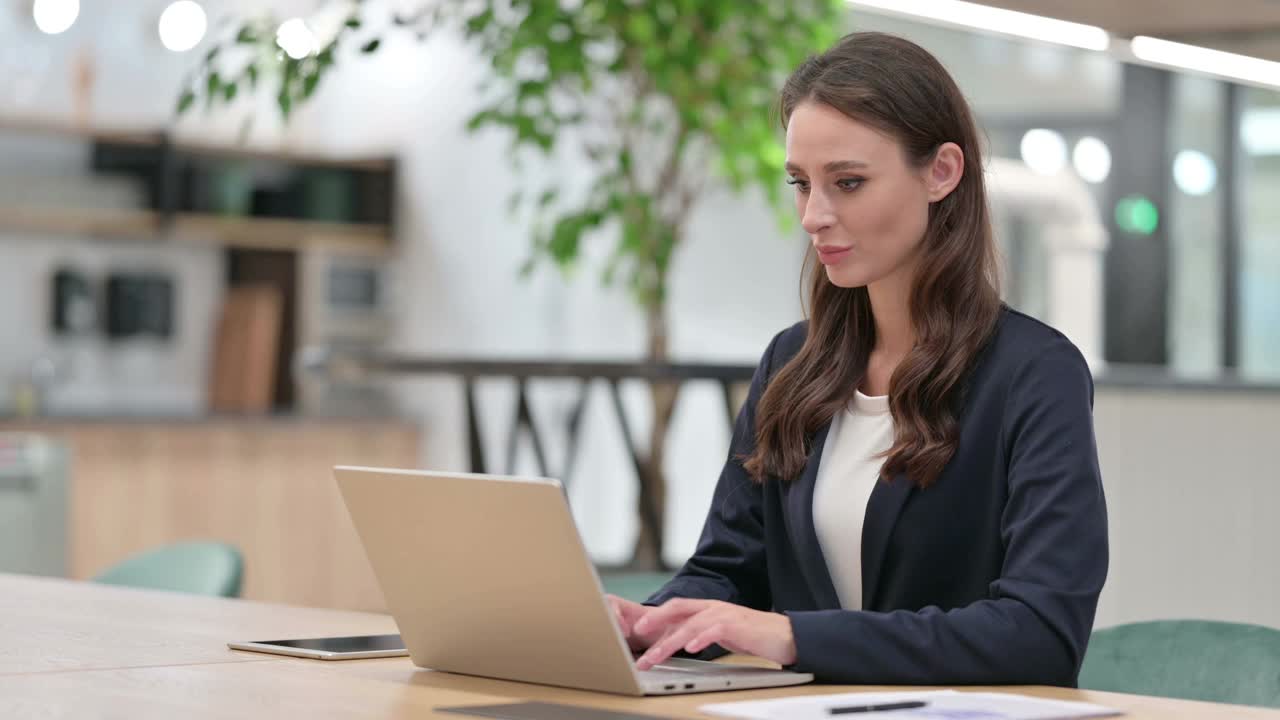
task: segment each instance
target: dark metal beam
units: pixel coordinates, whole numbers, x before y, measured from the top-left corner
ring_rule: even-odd
[[[1245,98],[1244,87],[1228,82],[1224,99],[1225,126],[1221,178],[1221,193],[1223,226],[1221,263],[1222,315],[1221,358],[1223,368],[1230,372],[1239,368],[1239,334],[1240,312],[1239,282],[1240,276],[1241,218],[1244,210],[1240,189],[1240,172],[1242,152],[1240,130]]]

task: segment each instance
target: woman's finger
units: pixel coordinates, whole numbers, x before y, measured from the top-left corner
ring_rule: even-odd
[[[692,639],[703,632],[709,620],[701,615],[696,615],[687,620],[649,648],[638,662],[637,667],[642,670],[648,669],[667,660],[675,653],[680,650]]]
[[[731,645],[729,637],[732,632],[732,627],[727,622],[717,622],[712,624],[684,645],[684,650],[692,654],[700,653],[712,644]]]
[[[679,623],[694,615],[715,605],[717,601],[686,599],[688,598],[677,598],[649,611],[635,625],[635,631],[642,633],[647,633],[670,624]]]
[[[624,637],[629,637],[632,632],[631,622],[627,618],[623,607],[613,596],[608,596],[608,601],[618,625]]]

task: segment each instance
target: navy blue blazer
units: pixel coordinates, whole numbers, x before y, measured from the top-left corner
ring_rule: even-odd
[[[922,490],[901,476],[879,483],[869,498],[862,537],[862,611],[842,610],[815,532],[812,511],[814,486],[829,425],[815,433],[803,475],[787,483],[771,477],[763,485],[752,482],[741,463],[754,447],[755,407],[772,374],[799,352],[808,324],[802,322],[776,335],[760,361],[745,405],[737,419],[730,450],[696,551],[674,578],[646,602],[655,605],[676,597],[716,599],[790,616],[798,657],[790,669],[812,673],[822,682],[857,684],[1026,684],[1075,686],[1108,566],[1107,520],[1092,423],[1092,378],[1082,355],[1059,331],[1005,307],[991,339],[967,377],[961,409],[959,447],[934,484]],[[725,652],[712,647],[703,658]]]

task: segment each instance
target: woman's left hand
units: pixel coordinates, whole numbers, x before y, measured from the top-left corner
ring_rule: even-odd
[[[661,639],[653,644],[636,663],[639,670],[646,670],[664,661],[680,650],[695,654],[716,643],[732,652],[750,654],[788,666],[796,661],[796,648],[790,619],[785,614],[758,611],[723,601],[676,598],[649,612],[637,622],[634,632],[654,635],[661,629]]]

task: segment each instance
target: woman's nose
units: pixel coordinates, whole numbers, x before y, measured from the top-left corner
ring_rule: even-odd
[[[817,234],[834,223],[834,216],[830,204],[821,192],[812,192],[805,205],[801,222],[802,226],[807,233],[813,235]]]

